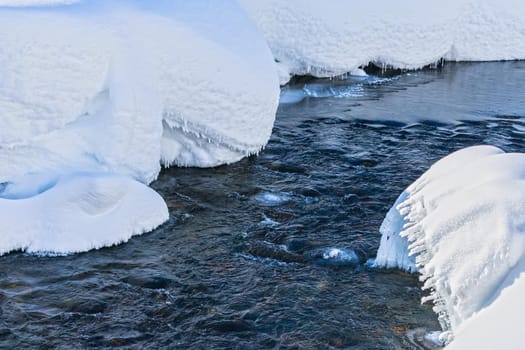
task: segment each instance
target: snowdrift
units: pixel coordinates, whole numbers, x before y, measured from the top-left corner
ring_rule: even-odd
[[[437,2],[412,0],[394,1],[350,2],[342,0],[313,1],[293,0],[286,1],[274,0],[239,0],[262,31],[278,63],[281,84],[286,83],[292,75],[334,76],[350,72],[359,74],[358,67],[373,62],[379,66],[413,69],[436,63],[442,58],[454,61],[521,59],[525,58],[525,30],[523,24],[525,20],[525,4],[517,0],[482,0],[478,1],[462,0],[448,0]]]
[[[520,334],[518,321],[523,302],[521,296],[525,291],[525,177],[525,154],[505,153],[496,147],[478,146],[464,149],[448,156],[438,162],[403,192],[385,219],[381,228],[382,240],[375,263],[375,267],[396,267],[410,271],[419,271],[425,289],[429,290],[429,296],[422,301],[433,301],[443,329],[445,339],[458,338],[451,343],[451,348],[467,348],[486,349],[499,348],[507,342],[516,342],[516,335]],[[504,338],[502,334],[510,335],[514,332],[513,338]],[[491,336],[498,340],[487,341]]]

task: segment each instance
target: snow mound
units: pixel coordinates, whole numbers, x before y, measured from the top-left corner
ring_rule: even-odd
[[[92,173],[79,173],[63,176],[49,173],[38,175],[34,174],[22,177],[16,182],[4,183],[0,188],[0,220],[3,228],[0,243],[0,255],[17,250],[22,250],[30,253],[65,254],[86,251],[125,242],[134,235],[153,230],[168,219],[168,210],[162,198],[154,191],[145,185],[124,176]]]
[[[360,66],[373,62],[381,67],[388,65],[399,68],[418,68],[438,62],[442,58],[454,61],[520,59],[525,58],[525,32],[522,24],[525,20],[525,3],[515,0],[482,0],[478,1],[462,0],[449,0],[434,2],[411,0],[349,3],[342,0],[329,0],[320,2],[296,0],[283,1],[277,0],[239,0],[263,33],[279,65],[280,83],[285,84],[292,75],[334,76],[354,71]]]
[[[516,293],[525,293],[525,284],[522,277],[525,270],[525,153],[506,153],[493,146],[478,146],[464,149],[454,153],[439,161],[403,192],[385,219],[381,230],[383,236],[375,263],[375,267],[397,267],[410,271],[419,270],[424,287],[431,292],[422,301],[433,301],[442,327],[446,332],[441,337],[450,340],[454,334],[458,339],[458,344],[475,344],[475,338],[483,334],[488,338],[490,333],[476,333],[484,327],[498,333],[497,340],[503,340],[498,330],[505,329],[505,335],[515,329],[518,336],[520,332],[513,323],[521,312],[522,303]],[[480,347],[466,346],[461,348],[494,348],[480,341]]]
[[[94,0],[66,6],[26,8],[0,8],[0,106],[2,126],[0,133],[0,158],[18,159],[23,152],[26,156],[41,159],[46,153],[50,163],[86,162],[86,153],[112,171],[129,174],[140,181],[151,182],[160,170],[159,161],[165,165],[212,166],[233,162],[259,151],[270,138],[279,96],[279,90],[272,56],[264,40],[236,2],[224,1],[219,4],[203,0],[189,2],[160,0],[151,3],[135,0],[125,2]],[[71,124],[76,124],[75,132],[84,134],[72,145],[79,150],[76,154],[53,146],[71,134]],[[10,171],[18,174],[38,171],[38,159],[22,161],[35,166],[26,166]]]
[[[216,2],[206,1],[160,0],[149,2],[139,0],[117,1],[98,0],[68,1],[28,1],[0,1],[0,185],[3,195],[0,205],[0,220],[4,228],[0,242],[0,254],[19,249],[34,252],[72,253],[114,244],[156,227],[168,218],[166,206],[157,194],[144,186],[157,178],[161,165],[212,166],[233,162],[260,151],[270,137],[279,98],[279,88],[275,65],[270,51],[256,27],[235,0]],[[78,173],[97,174],[85,176]]]

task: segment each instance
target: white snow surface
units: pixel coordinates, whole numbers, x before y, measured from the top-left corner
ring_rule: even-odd
[[[40,159],[47,152],[47,158],[68,163],[84,161],[88,154],[110,170],[128,174],[143,182],[152,182],[160,168],[159,163],[192,166],[213,166],[232,162],[259,151],[266,143],[271,133],[279,96],[279,90],[272,56],[263,39],[235,1],[177,1],[159,0],[152,2],[107,0],[87,1],[72,5],[36,8],[0,8],[0,106],[2,126],[0,130],[0,158],[19,158],[23,149],[25,162],[16,168],[2,167],[0,181],[5,177],[4,172],[24,173],[39,170],[39,159],[28,159],[33,154]],[[83,124],[82,130],[94,129],[79,137],[75,144],[63,143],[80,151],[72,155],[71,150],[43,144],[62,138],[62,133],[71,134],[71,124]],[[105,117],[99,118],[100,111],[107,112]],[[101,124],[95,126],[97,117]]]
[[[21,250],[32,253],[66,254],[86,251],[127,241],[131,236],[152,230],[168,219],[168,210],[163,200],[154,190],[128,177],[106,174],[84,173],[72,173],[66,176],[49,173],[22,177],[19,181],[3,185],[0,192],[0,219],[3,228],[0,243],[0,255],[15,250]]]
[[[280,81],[283,85],[294,75],[334,76],[353,71],[360,66],[373,62],[380,66],[389,65],[400,68],[418,68],[435,63],[442,58],[453,61],[525,59],[525,2],[517,0],[461,0],[425,1],[416,0],[351,2],[340,0],[312,1],[296,0],[239,0],[262,31],[279,65]]]
[[[313,1],[237,0],[0,0],[0,185],[0,196],[11,196],[15,192],[33,194],[6,203],[27,203],[27,221],[39,220],[38,205],[29,203],[45,197],[37,190],[42,188],[62,199],[60,182],[47,182],[48,174],[64,179],[79,173],[91,175],[78,177],[74,181],[87,183],[110,176],[146,184],[156,179],[162,165],[210,167],[233,162],[262,150],[270,136],[279,99],[279,83],[285,83],[293,73],[329,76],[345,73],[364,75],[359,67],[370,62],[404,68],[417,68],[444,58],[452,60],[485,60],[525,58],[525,5],[519,0],[468,0],[436,2],[409,0],[398,2],[349,3],[342,0]],[[21,247],[33,251],[39,246],[17,241],[0,251],[4,252]],[[75,251],[102,246],[93,240],[91,245],[71,249]],[[0,222],[16,212],[0,210]],[[57,202],[54,226],[59,227],[60,206]],[[125,240],[120,232],[113,241],[108,237],[103,244]],[[391,264],[408,264],[411,260],[399,261],[395,255]],[[127,234],[142,231],[140,227],[127,229]],[[20,237],[39,236],[36,230]],[[88,231],[79,228],[79,238]],[[64,248],[57,243],[57,251],[64,252]]]
[[[184,0],[83,0],[79,1],[3,1],[0,5],[0,180],[0,199],[0,221],[4,228],[0,242],[0,254],[17,249],[55,253],[77,252],[125,241],[132,235],[153,229],[167,219],[167,207],[145,185],[156,179],[162,164],[207,167],[233,162],[260,151],[270,137],[279,97],[279,86],[273,57],[263,38],[236,1]],[[73,177],[74,181],[48,181],[49,173],[62,179]],[[26,193],[23,199],[12,199],[13,194]],[[97,185],[91,193],[86,187]],[[73,176],[88,172],[90,176]]]
[[[422,301],[433,301],[442,326],[446,332],[441,336],[447,340],[458,338],[449,345],[453,349],[469,349],[518,348],[524,339],[520,329],[525,281],[525,153],[506,153],[493,146],[477,146],[460,150],[439,161],[403,192],[383,222],[381,244],[375,263],[375,267],[397,267],[411,271],[418,270],[430,295]]]

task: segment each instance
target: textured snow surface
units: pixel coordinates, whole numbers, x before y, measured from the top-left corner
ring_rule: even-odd
[[[89,173],[77,173],[64,176],[49,173],[22,177],[16,182],[4,184],[0,187],[0,220],[3,228],[0,243],[0,255],[15,250],[23,250],[28,252],[51,253],[59,254],[81,252],[127,241],[131,236],[152,230],[168,219],[168,210],[162,198],[154,191],[145,185],[126,177],[113,175]]]
[[[450,60],[495,60],[525,58],[525,2],[517,0],[446,0],[437,2],[415,0],[356,2],[351,4],[343,0],[310,1],[298,0],[239,0],[264,34],[279,65],[280,80],[283,85],[293,74],[321,76],[331,76],[351,72],[360,66],[373,62],[380,66],[387,65],[402,68],[419,68],[436,62],[442,58]]]
[[[195,1],[85,0],[77,3],[50,1],[4,1],[0,7],[0,181],[5,197],[0,205],[0,220],[4,228],[0,242],[0,254],[16,249],[54,253],[77,252],[125,241],[132,235],[153,229],[167,219],[166,205],[144,185],[156,179],[162,165],[214,166],[239,160],[243,157],[260,151],[270,137],[279,97],[279,88],[275,65],[270,51],[256,27],[235,1]],[[61,179],[73,177],[74,181],[42,181],[54,173]],[[15,188],[27,194],[22,200],[6,198],[14,194]],[[72,176],[80,172],[90,176]],[[41,195],[39,188],[48,189]]]
[[[386,217],[381,231],[383,235],[375,266],[380,267],[397,267],[412,271],[418,269],[429,295],[424,301],[432,300],[445,333],[443,337],[457,336],[457,341],[452,342],[452,348],[494,349],[506,335],[512,335],[513,345],[522,334],[517,327],[523,304],[521,296],[525,291],[525,208],[525,153],[505,153],[496,147],[478,146],[464,149],[448,156],[438,162],[403,192]],[[492,336],[499,341],[486,342],[482,340]]]
[[[279,82],[285,83],[293,73],[328,76],[346,73],[364,75],[359,67],[371,61],[403,68],[418,68],[444,57],[453,60],[488,60],[525,58],[525,6],[521,1],[503,0],[424,2],[413,0],[349,4],[345,1],[209,0],[0,0],[0,185],[6,193],[14,193],[13,185],[22,181],[29,190],[45,187],[39,180],[53,173],[61,180],[82,172],[92,175],[75,178],[77,183],[90,183],[109,176],[147,184],[156,178],[162,165],[210,167],[233,162],[260,151],[270,137],[279,98]],[[127,233],[106,239],[104,245],[124,240],[127,234],[142,231],[144,227],[130,227],[135,215],[129,215]],[[19,247],[33,251],[41,249],[31,241],[5,245],[4,252]],[[413,259],[393,254],[389,266],[414,264]],[[42,195],[36,189],[32,195],[11,203],[24,202],[29,209]],[[60,182],[51,181],[47,191],[62,199]],[[74,226],[74,222],[60,215],[60,203],[56,203],[55,227],[61,227],[60,218]],[[30,223],[41,219],[39,212],[29,210],[23,217]],[[76,251],[103,245],[93,238],[92,244],[70,249]],[[394,215],[392,225],[402,225],[405,217]],[[22,238],[41,233],[28,231]],[[57,251],[63,252],[67,249],[57,243]],[[79,221],[77,227],[89,224]],[[271,203],[271,197],[261,199]]]
[[[66,150],[43,146],[42,138],[58,140],[72,122],[101,131],[103,124],[109,140],[92,132],[78,141],[84,143],[81,154],[89,153],[111,170],[127,173],[144,182],[152,181],[158,172],[160,159],[165,165],[212,166],[236,161],[247,155],[258,152],[266,143],[272,130],[279,93],[273,58],[263,39],[239,6],[233,1],[157,1],[150,3],[139,1],[105,1],[99,0],[64,6],[24,9],[0,8],[0,107],[2,122],[0,133],[1,157],[19,158],[20,152],[40,158],[42,153],[48,153],[48,159],[62,159],[69,164],[84,159]],[[17,174],[37,170],[39,161],[24,161],[32,166],[18,164]],[[101,110],[109,112],[96,127],[92,121]],[[95,135],[98,147],[93,147],[86,138]]]

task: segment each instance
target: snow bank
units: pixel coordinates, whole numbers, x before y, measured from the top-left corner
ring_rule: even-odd
[[[28,175],[36,181],[32,188],[46,187],[38,179],[49,173],[64,175],[82,172],[97,174],[119,174],[147,185],[157,177],[161,164],[208,167],[233,162],[260,151],[270,137],[279,98],[279,75],[282,84],[292,74],[335,75],[348,72],[363,75],[357,67],[370,61],[405,68],[416,68],[436,61],[442,57],[454,60],[483,60],[525,58],[524,4],[516,0],[451,1],[424,4],[416,0],[352,4],[336,0],[321,2],[262,0],[189,0],[0,0],[0,183],[16,183]],[[410,259],[398,261],[395,254],[391,264],[414,264]],[[76,181],[89,181],[84,176]]]
[[[0,131],[1,152],[14,152],[18,157],[21,148],[35,148],[40,153],[49,153],[49,158],[62,158],[69,164],[83,157],[64,153],[60,148],[42,146],[42,138],[58,140],[71,123],[92,127],[100,110],[110,113],[101,121],[109,137],[102,147],[85,146],[80,153],[90,153],[112,170],[127,173],[144,182],[152,181],[158,172],[160,159],[165,165],[212,166],[236,161],[247,155],[256,153],[266,144],[272,130],[279,93],[272,56],[261,36],[234,1],[157,1],[151,4],[140,1],[110,1],[98,0],[69,5],[39,8],[0,8],[0,108],[3,127]],[[29,169],[16,169],[15,173],[37,171],[37,164]],[[84,137],[82,143],[90,143]]]
[[[375,264],[376,267],[397,267],[411,271],[418,269],[424,282],[424,288],[431,292],[423,301],[432,300],[442,326],[446,332],[443,337],[457,336],[459,344],[476,344],[479,330],[486,329],[482,338],[489,337],[488,329],[498,334],[497,339],[502,340],[499,330],[507,328],[504,333],[510,335],[518,326],[513,323],[521,314],[519,295],[525,293],[525,284],[522,280],[525,269],[525,154],[505,153],[496,147],[478,146],[465,149],[452,154],[438,162],[403,192],[385,219],[381,230],[383,235]],[[495,348],[480,340],[477,346],[466,346],[461,348]],[[517,330],[512,341],[521,335]]]
[[[84,173],[77,173],[64,176],[49,173],[22,177],[16,182],[5,184],[0,188],[0,220],[3,228],[0,243],[0,255],[14,250],[63,254],[86,251],[127,241],[131,236],[152,230],[168,219],[168,210],[162,198],[154,191],[145,185],[126,177],[106,174]]]
[[[387,65],[402,68],[418,68],[435,63],[442,58],[455,61],[466,60],[496,60],[525,58],[525,30],[523,26],[525,19],[525,4],[518,0],[482,0],[478,1],[464,0],[449,0],[434,2],[413,0],[360,2],[350,4],[343,0],[312,1],[292,0],[287,1],[273,0],[240,0],[265,36],[279,65],[281,85],[286,83],[291,75],[333,76],[354,71],[360,66],[373,62],[380,66]]]
[[[0,241],[0,254],[19,248],[30,251],[75,252],[126,241],[131,235],[155,228],[167,218],[165,206],[143,186],[157,178],[161,165],[212,166],[233,162],[260,151],[270,137],[279,97],[279,88],[272,55],[261,35],[235,1],[195,1],[85,0],[81,1],[3,1],[0,6],[0,181],[8,192],[20,181],[36,191],[20,200],[4,199],[0,205],[0,220],[6,229]],[[64,179],[80,172],[91,176],[74,176],[74,186],[45,180],[50,172]],[[85,216],[83,204],[92,199],[90,206],[100,205],[101,214]],[[90,193],[86,188],[95,184],[102,186]],[[39,187],[48,189],[40,195]],[[34,181],[30,187],[24,179]]]

